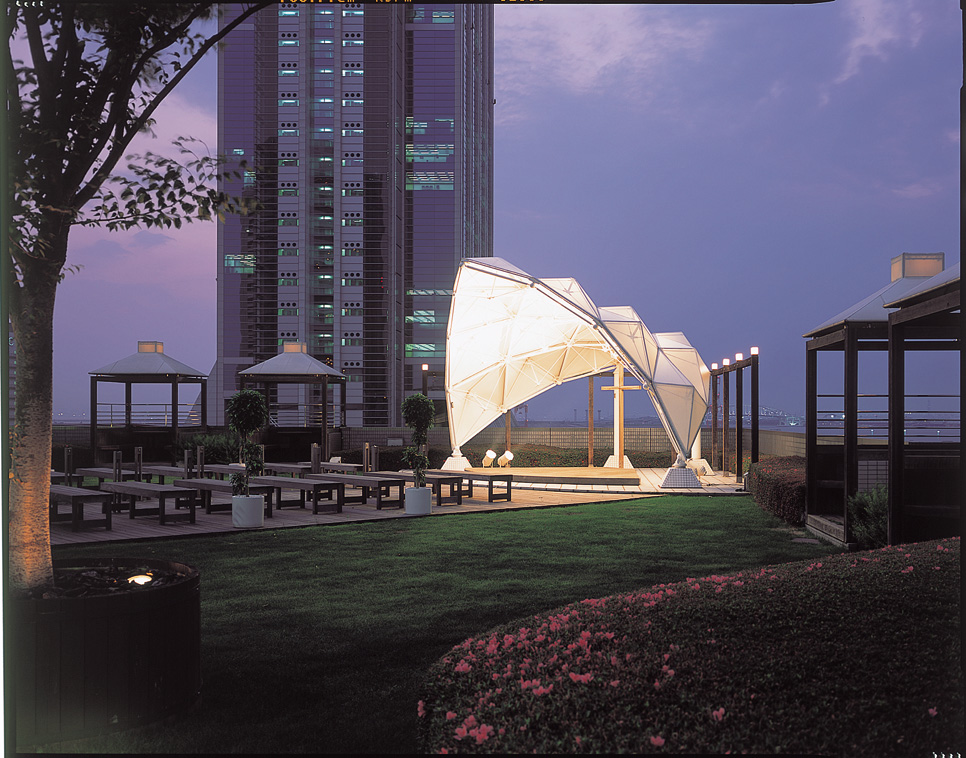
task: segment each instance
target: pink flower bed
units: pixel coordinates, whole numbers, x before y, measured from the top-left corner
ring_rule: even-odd
[[[864,677],[868,653],[852,649],[866,640],[882,655],[881,628],[866,605],[891,598],[916,597],[958,595],[959,538],[862,553],[846,553],[817,561],[765,567],[728,576],[699,577],[635,592],[578,602],[550,613],[464,641],[433,666],[417,710],[423,747],[427,752],[548,753],[585,752],[815,752],[831,738],[854,738],[855,729],[889,732],[883,743],[895,744],[894,728],[939,740],[951,720],[940,722],[944,710],[962,720],[962,699],[956,702],[948,687],[911,686],[922,721],[908,726],[892,704],[876,705],[872,683],[843,687],[834,680]],[[917,665],[915,658],[889,661],[896,676],[913,676],[902,667]],[[948,656],[942,637],[935,638],[936,656]],[[932,659],[925,648],[919,651],[927,666]],[[822,730],[804,728],[822,722]]]

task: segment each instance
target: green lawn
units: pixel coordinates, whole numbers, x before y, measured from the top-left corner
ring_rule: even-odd
[[[759,509],[749,497],[665,497],[634,501],[273,531],[241,532],[207,537],[53,549],[55,558],[110,555],[160,558],[188,563],[201,569],[203,698],[200,706],[175,722],[57,748],[73,751],[143,753],[410,753],[416,751],[416,704],[424,673],[454,645],[495,626],[572,602],[713,574],[729,574],[766,565],[819,558],[840,551],[833,546],[793,543],[794,530]]]

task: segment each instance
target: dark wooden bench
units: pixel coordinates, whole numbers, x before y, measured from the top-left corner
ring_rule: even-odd
[[[185,470],[183,466],[151,465],[141,465],[141,480],[150,482],[152,477],[157,477],[159,483],[163,483],[165,477],[180,478],[185,478]],[[124,464],[125,470],[135,471],[133,464]],[[194,475],[189,469],[188,478],[194,477]]]
[[[273,487],[277,491],[275,507],[279,509],[285,504],[282,499],[282,489],[298,490],[300,494],[299,506],[305,508],[306,492],[311,493],[313,501],[313,514],[318,514],[320,492],[325,491],[327,500],[334,501],[338,513],[342,512],[345,501],[345,487],[342,483],[311,480],[303,478],[280,476],[260,476],[251,478],[250,482],[254,484]]]
[[[263,464],[264,469],[268,475],[277,475],[288,474],[294,477],[296,476],[300,477],[306,473],[311,471],[311,463],[269,463],[267,462]]]
[[[360,464],[337,462],[320,462],[320,472],[349,473],[357,472],[362,470],[364,465]],[[301,462],[300,465],[307,465],[311,467],[311,462]]]
[[[512,474],[506,473],[457,472],[442,470],[428,470],[426,474],[445,474],[460,473],[466,485],[464,494],[472,498],[473,496],[474,480],[487,482],[488,488],[488,502],[499,500],[511,501]],[[494,492],[494,482],[505,483],[505,492]]]
[[[214,511],[232,508],[230,502],[212,503],[212,493],[217,492],[227,494],[232,494],[233,488],[230,482],[216,479],[192,478],[190,479],[177,479],[172,482],[173,485],[198,490],[201,494],[202,503],[206,514],[210,514]],[[268,518],[272,518],[272,499],[274,488],[269,485],[258,485],[249,483],[249,492],[256,495],[261,494],[266,495],[264,516]]]
[[[170,520],[186,520],[190,523],[195,523],[195,513],[198,490],[170,485],[131,481],[124,482],[103,482],[100,486],[101,490],[129,497],[129,516],[132,520],[137,515],[158,515],[160,524],[164,525]],[[188,508],[188,513],[178,514],[166,514],[166,504],[168,500],[173,500],[177,508],[178,502],[184,502]],[[137,507],[138,498],[158,499],[158,507]]]
[[[305,480],[313,480],[335,482],[340,482],[347,486],[361,488],[361,494],[356,496],[345,495],[345,502],[366,504],[370,496],[376,499],[376,508],[380,509],[385,505],[390,505],[402,508],[404,504],[404,489],[407,481],[398,477],[380,476],[368,473],[359,474],[318,473],[320,474],[305,474]],[[383,491],[391,499],[391,492],[394,487],[398,492],[398,500],[383,500]]]
[[[219,479],[225,479],[234,473],[244,473],[244,468],[236,464],[205,464],[200,474],[203,477],[215,477]]]
[[[77,468],[74,474],[74,481],[80,483],[84,477],[91,477],[98,479],[98,488],[104,481],[113,480],[115,475],[113,468],[107,467],[95,467],[91,468]],[[134,472],[130,470],[123,469],[120,473],[122,480],[133,480],[137,477]]]
[[[435,496],[437,507],[448,501],[453,501],[458,505],[462,505],[463,487],[463,475],[459,472],[426,472],[426,482]],[[373,475],[394,476],[402,478],[408,482],[415,483],[415,475],[407,472],[380,471],[369,473]],[[444,497],[443,490],[444,485],[449,487],[449,494]]]
[[[50,488],[50,522],[71,520],[72,531],[77,531],[83,527],[105,526],[106,530],[111,530],[112,509],[111,505],[112,495],[106,492],[62,485],[52,484]],[[104,519],[84,519],[84,504],[89,502],[101,502]],[[60,513],[57,505],[61,502],[66,502],[70,505],[71,513]]]

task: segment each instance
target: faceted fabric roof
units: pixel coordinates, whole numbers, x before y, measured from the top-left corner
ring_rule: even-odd
[[[645,387],[676,450],[687,458],[708,407],[710,392],[710,372],[682,333],[651,334],[632,307],[597,307],[573,278],[537,279],[504,260],[496,257],[465,259],[457,273],[447,332],[445,379],[450,436],[455,456],[460,446],[508,410],[564,382],[600,374],[620,364]]]

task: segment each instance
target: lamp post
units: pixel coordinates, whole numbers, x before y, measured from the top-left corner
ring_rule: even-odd
[[[424,363],[421,367],[422,375],[422,394],[428,397],[428,372],[429,368],[428,364]]]
[[[751,460],[756,464],[759,460],[759,379],[758,375],[759,355],[759,347],[750,347],[751,369],[751,394],[752,414],[751,427],[752,435]]]
[[[727,458],[730,411],[729,386],[730,386],[729,374],[727,371],[722,375],[723,393],[722,446],[722,472],[727,471]],[[723,359],[722,366],[725,370],[730,364],[730,359]]]
[[[718,389],[717,374],[712,373],[711,378],[711,405],[712,409],[711,430],[711,455],[710,462],[713,470],[716,463],[716,455],[718,448],[717,440],[718,422],[717,409],[718,405]],[[714,373],[718,370],[718,363],[712,363],[711,369]]]

